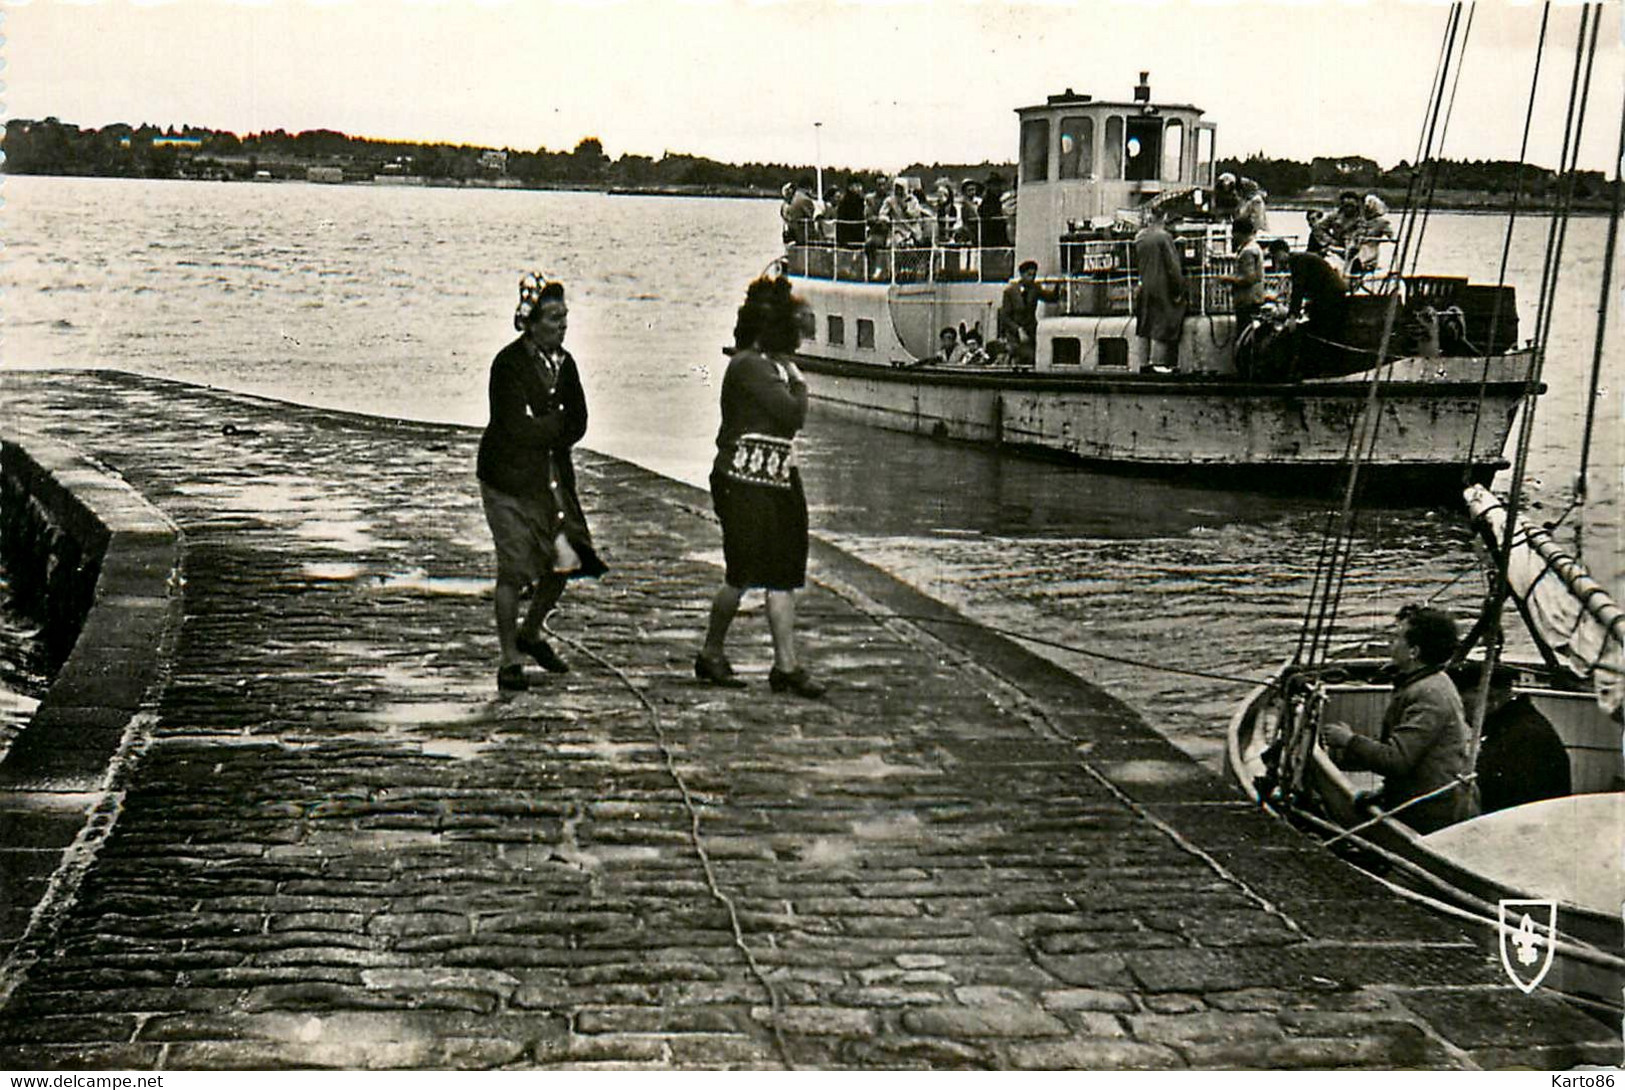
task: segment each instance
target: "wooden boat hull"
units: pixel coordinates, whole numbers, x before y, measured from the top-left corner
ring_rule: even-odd
[[[1358,378],[1282,383],[1249,382],[1225,376],[1059,374],[888,367],[805,354],[800,357],[812,398],[830,413],[871,426],[1126,471],[1162,475],[1218,486],[1237,482],[1252,490],[1317,491],[1343,484],[1347,476],[1349,446],[1369,397],[1369,385]],[[1506,465],[1501,455],[1524,384],[1504,381],[1487,384],[1480,414],[1481,384],[1462,381],[1389,381],[1383,385],[1377,448],[1361,470],[1368,488],[1387,490],[1417,501],[1459,494],[1463,475],[1483,484]]]
[[[1491,868],[1473,865],[1455,846],[1462,838],[1442,835],[1513,813],[1501,810],[1426,837],[1395,819],[1385,819],[1355,834],[1361,842],[1410,866],[1392,865],[1385,878],[1475,918],[1491,950],[1498,946],[1496,906],[1502,899],[1545,899],[1553,894],[1549,888],[1530,888]],[[1557,913],[1558,941],[1552,967],[1541,986],[1616,1010],[1625,1005],[1625,930],[1618,907],[1606,912],[1599,904],[1576,903],[1559,895]],[[1262,686],[1249,695],[1229,724],[1225,754],[1226,773],[1252,799],[1263,804],[1258,785],[1266,770],[1262,754],[1272,739],[1271,686]],[[1346,830],[1369,820],[1372,813],[1354,797],[1363,784],[1337,767],[1324,750],[1316,745],[1306,766],[1304,790],[1331,823]],[[1578,776],[1576,790],[1613,782],[1615,791],[1524,805],[1520,810],[1580,799],[1589,803],[1618,803],[1618,729],[1615,725],[1612,751],[1597,745],[1600,762],[1613,764]],[[1604,822],[1591,843],[1580,844],[1571,835],[1547,849],[1565,859],[1592,851],[1600,859],[1619,860],[1622,829]],[[1354,678],[1372,678],[1381,662],[1364,660],[1346,665]],[[1521,664],[1528,672],[1543,672],[1542,665]],[[1552,694],[1590,701],[1589,694]],[[1388,687],[1371,682],[1366,688],[1385,693]],[[1329,705],[1327,718],[1338,718]],[[1565,836],[1554,827],[1553,839]]]

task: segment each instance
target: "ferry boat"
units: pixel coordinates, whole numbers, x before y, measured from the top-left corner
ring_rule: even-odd
[[[1238,327],[1224,276],[1235,269],[1227,214],[1215,202],[1216,127],[1195,105],[1154,103],[1143,72],[1130,100],[1099,100],[1070,90],[1019,110],[1019,166],[1013,246],[967,245],[945,240],[905,245],[836,245],[833,239],[789,243],[780,265],[813,311],[816,327],[798,357],[814,400],[842,416],[885,428],[1217,485],[1292,491],[1321,488],[1344,481],[1356,435],[1372,437],[1362,457],[1362,486],[1408,502],[1458,494],[1465,480],[1486,483],[1500,467],[1517,405],[1534,379],[1534,352],[1518,345],[1515,295],[1510,287],[1468,284],[1465,278],[1375,275],[1354,278],[1341,342],[1300,341],[1293,374],[1266,380],[1237,367]],[[1181,211],[1170,229],[1181,255],[1189,302],[1174,370],[1154,364],[1149,341],[1136,336],[1134,235],[1153,205]],[[1046,293],[1030,354],[994,356],[994,363],[944,365],[936,351],[940,329],[978,329],[993,338],[1002,295],[1025,261],[1035,261]],[[1458,336],[1443,343],[1417,335],[1421,321],[1452,314]],[[1276,273],[1269,287],[1286,297],[1288,278]],[[1364,428],[1368,405],[1376,406],[1376,424]]]

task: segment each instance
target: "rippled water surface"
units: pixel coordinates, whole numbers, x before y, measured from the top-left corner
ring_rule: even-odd
[[[609,196],[605,194],[28,178],[6,179],[3,367],[114,367],[327,406],[432,420],[483,424],[487,364],[507,339],[518,274],[540,268],[570,283],[570,345],[581,364],[593,420],[585,445],[702,484],[713,449],[723,345],[745,283],[776,255],[778,224],[774,202]],[[1259,677],[1293,651],[1332,498],[1284,499],[1188,487],[1029,462],[843,424],[816,414],[805,434],[805,471],[816,530],[983,622],[1134,662],[1042,649],[1067,667],[1104,684],[1191,751],[1213,759],[1240,683],[1151,670],[1167,665],[1240,679]],[[1401,602],[1433,596],[1468,615],[1482,591],[1468,537],[1455,511],[1376,511],[1362,516],[1340,619],[1350,642],[1376,629]],[[1595,218],[1572,224],[1554,308],[1547,395],[1538,410],[1530,488],[1547,519],[1564,510],[1577,464],[1606,225]],[[1621,359],[1618,335],[1611,342],[1590,502],[1563,525],[1597,573],[1617,591],[1625,580],[1620,545]],[[1492,281],[1507,226],[1502,218],[1435,214],[1427,227],[1424,269]],[[1524,219],[1515,233],[1507,278],[1519,286],[1521,330],[1531,334],[1548,220]],[[598,532],[613,543],[612,512]]]

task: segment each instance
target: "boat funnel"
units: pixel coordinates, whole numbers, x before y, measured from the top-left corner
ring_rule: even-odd
[[[1150,99],[1150,90],[1148,82],[1149,71],[1141,71],[1139,74],[1139,82],[1134,90],[1134,102],[1149,103]]]

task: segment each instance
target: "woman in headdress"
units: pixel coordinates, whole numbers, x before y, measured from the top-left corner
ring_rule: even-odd
[[[794,457],[793,438],[805,422],[808,388],[793,358],[811,314],[784,277],[762,277],[751,283],[736,319],[734,351],[723,380],[721,396],[722,419],[710,481],[713,503],[722,526],[726,580],[713,599],[705,642],[695,661],[695,676],[713,685],[744,688],[725,655],[725,638],[747,588],[765,588],[768,618],[774,649],[774,665],[769,675],[770,690],[817,698],[826,691],[799,662],[794,639],[795,607],[793,592],[805,584],[808,548],[806,500]]]
[[[525,655],[550,672],[565,673],[570,667],[540,635],[543,622],[560,599],[569,578],[596,577],[608,570],[595,551],[576,488],[570,449],[586,434],[587,411],[576,362],[563,347],[568,313],[563,284],[531,273],[520,280],[520,298],[513,321],[520,335],[494,357],[489,380],[490,421],[479,444],[477,470],[484,508],[498,554],[495,610],[501,654],[498,689],[513,692],[529,688],[522,666]],[[521,625],[518,608],[528,590],[531,600]]]

